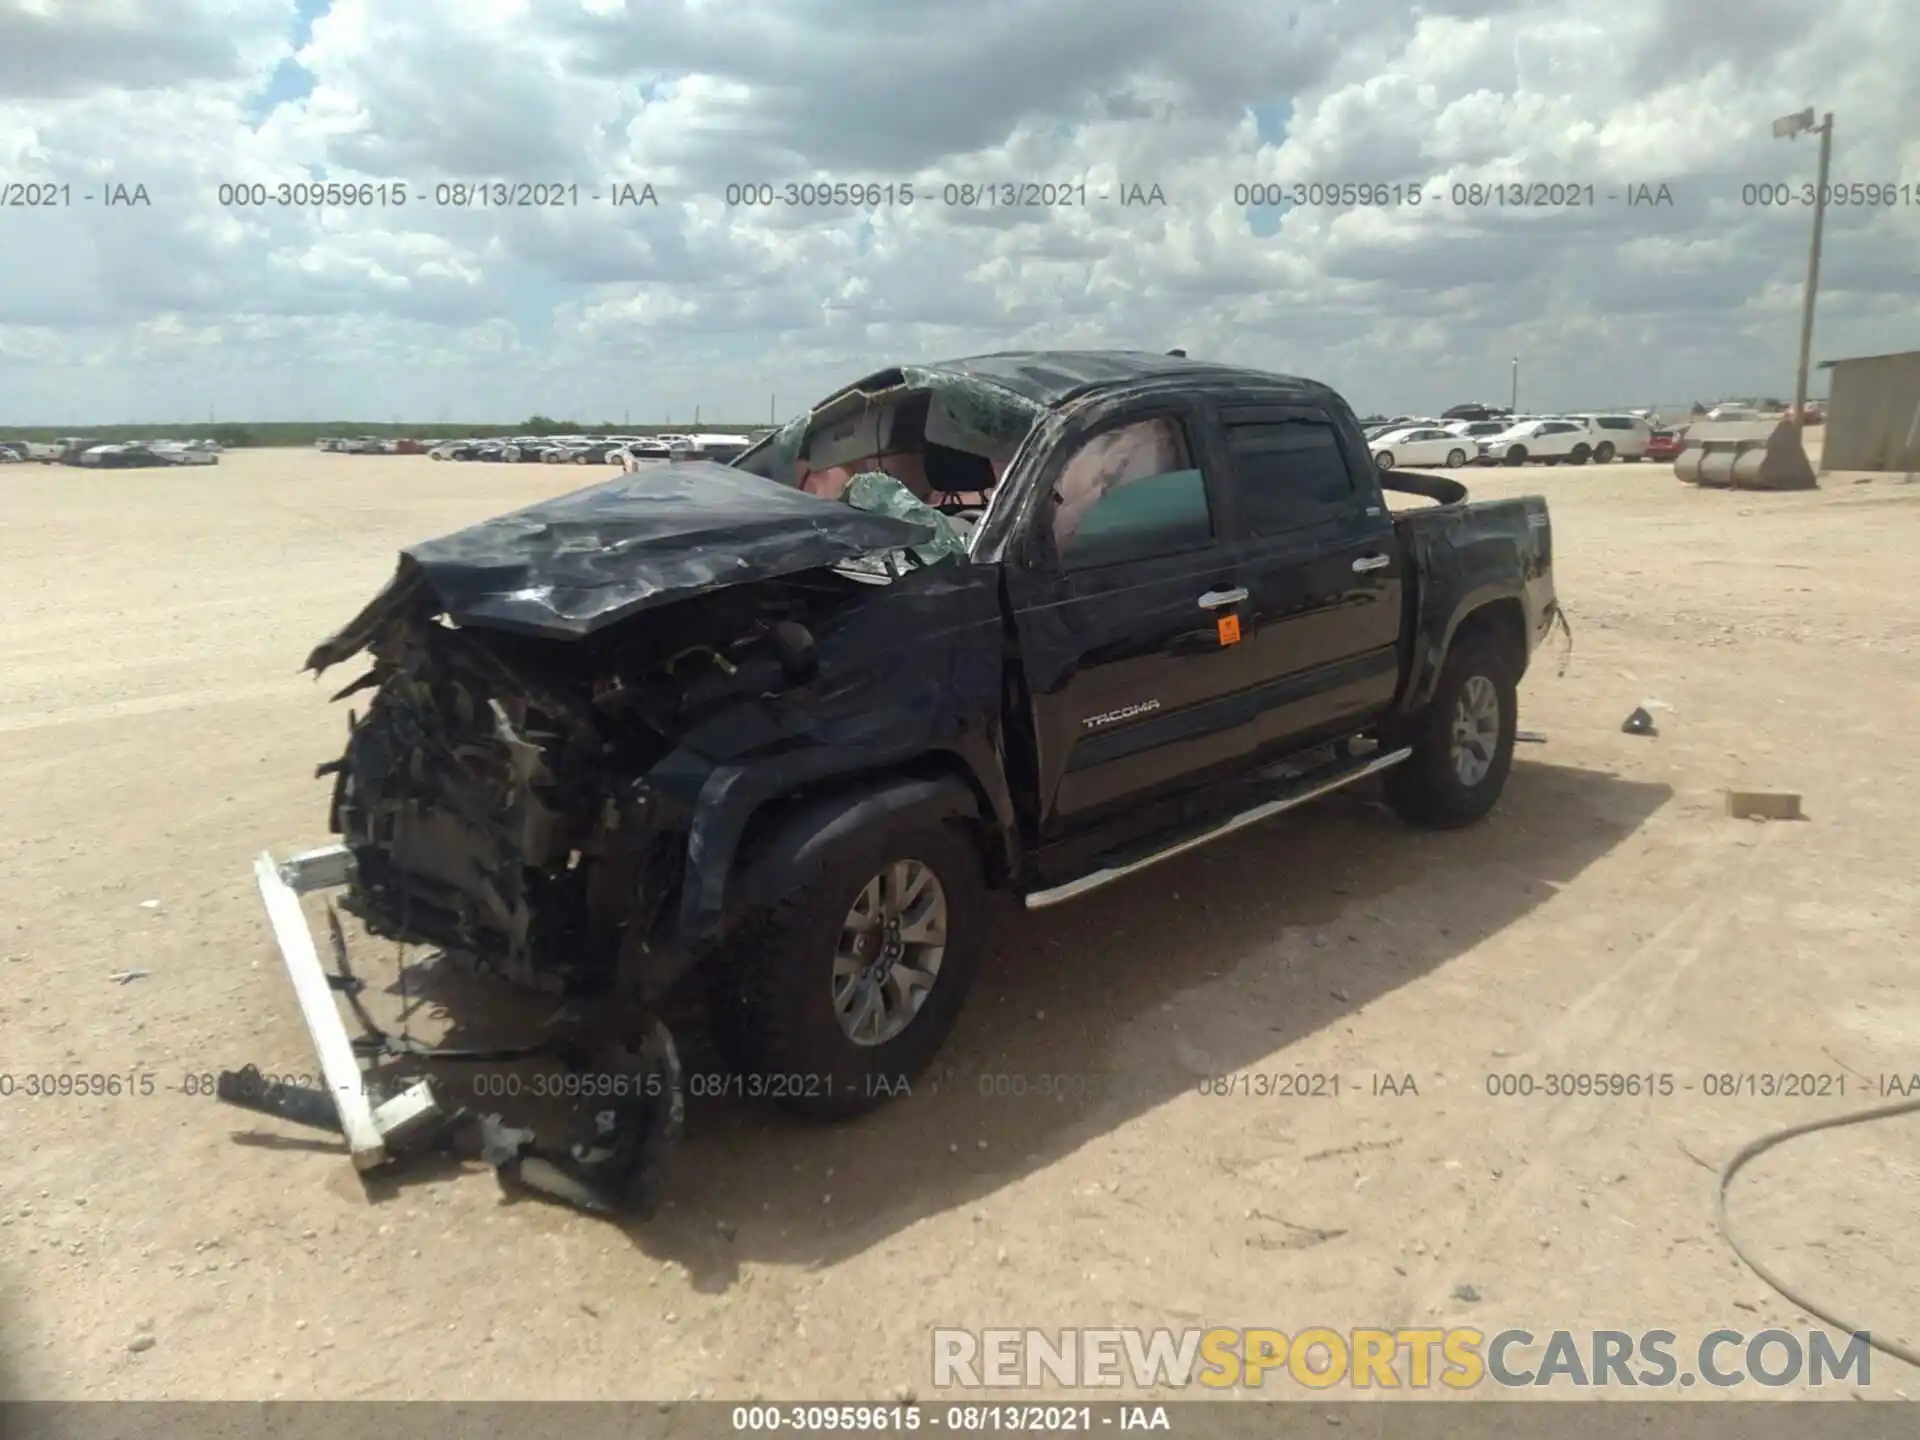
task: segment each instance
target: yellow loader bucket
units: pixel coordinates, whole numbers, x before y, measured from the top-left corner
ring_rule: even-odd
[[[1817,478],[1803,447],[1800,427],[1788,421],[1697,421],[1687,428],[1684,448],[1673,464],[1676,476],[1684,482],[1707,488],[1772,491],[1792,491],[1818,488]]]

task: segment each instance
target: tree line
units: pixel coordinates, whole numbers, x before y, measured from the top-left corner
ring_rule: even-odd
[[[629,425],[607,419],[596,424],[536,415],[518,423],[381,424],[362,421],[205,423],[0,427],[0,439],[46,443],[71,437],[106,443],[140,440],[212,439],[226,449],[308,447],[321,438],[410,438],[426,441],[530,435],[585,434],[735,433],[763,428],[765,424]]]

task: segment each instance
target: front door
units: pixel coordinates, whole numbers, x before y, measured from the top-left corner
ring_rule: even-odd
[[[1186,402],[1144,400],[1063,441],[1040,478],[1051,495],[1040,508],[1027,562],[1008,567],[1008,584],[1038,748],[1039,839],[1049,840],[1116,814],[1125,807],[1243,763],[1254,745],[1251,678],[1238,637],[1242,585],[1223,519],[1220,485],[1201,439],[1198,413]]]

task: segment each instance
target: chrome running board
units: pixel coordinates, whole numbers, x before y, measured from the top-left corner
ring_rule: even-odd
[[[1324,770],[1301,777],[1289,792],[1139,858],[1105,867],[1053,888],[1032,892],[1025,897],[1026,909],[1041,909],[1068,901],[1139,872],[1161,862],[1258,823],[1405,761],[1412,754],[1411,748],[1401,748],[1342,765],[1331,774]]]

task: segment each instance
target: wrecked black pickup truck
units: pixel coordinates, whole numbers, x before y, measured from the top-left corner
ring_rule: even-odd
[[[992,890],[1035,908],[1069,900],[1339,787],[1379,774],[1393,809],[1419,826],[1457,828],[1489,814],[1507,778],[1516,736],[1516,686],[1558,615],[1548,509],[1539,497],[1470,505],[1455,481],[1378,472],[1348,404],[1324,385],[1170,354],[1007,353],[877,374],[838,393],[726,466],[698,461],[645,469],[406,550],[388,587],[307,661],[318,672],[366,652],[368,701],[332,774],[335,847],[256,868],[356,1163],[377,1166],[440,1114],[428,1083],[386,1096],[359,1069],[388,1039],[348,1040],[334,994],[359,982],[322,971],[296,892],[335,886],[373,934],[457,952],[519,983],[556,992],[634,1078],[615,1100],[587,1104],[573,1143],[547,1150],[490,1117],[486,1149],[505,1175],[533,1155],[583,1203],[642,1206],[682,1115],[680,1052],[661,1020],[669,995],[700,994],[721,1054],[754,1093],[824,1117],[868,1110],[925,1068],[952,1029],[987,942]],[[229,1075],[224,1097],[300,1119],[298,1096],[259,1094]],[[1383,485],[1438,503],[1389,512]]]

